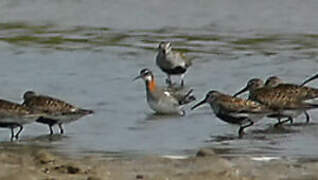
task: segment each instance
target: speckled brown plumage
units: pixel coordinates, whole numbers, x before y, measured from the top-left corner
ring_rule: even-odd
[[[238,112],[257,113],[263,113],[270,110],[265,106],[261,104],[251,100],[241,99],[243,98],[237,98],[229,95],[223,94],[220,93],[213,103],[214,104],[220,106],[220,110],[227,112]]]
[[[265,88],[267,87],[257,89],[250,92],[249,99],[253,100],[270,107],[270,108],[279,109],[293,109],[302,108],[306,106],[307,104],[302,102],[305,100],[311,99],[317,97],[318,97],[318,90],[316,89],[289,84],[281,84],[276,87],[272,88]]]
[[[38,95],[39,96],[35,96],[25,99],[22,105],[42,111],[46,113],[68,112],[72,112],[78,109],[78,107],[72,105],[56,98],[53,98],[48,96]]]
[[[43,114],[29,108],[16,103],[1,99],[0,100],[0,127],[9,128],[11,129],[11,140],[15,139],[14,138],[18,139],[20,133],[21,133],[23,129],[23,125],[26,124],[34,122],[37,118],[41,117]],[[15,127],[20,127],[20,128],[16,134],[14,134],[14,128],[17,128]]]
[[[23,97],[24,99],[23,106],[30,108],[34,110],[46,113],[36,121],[40,123],[46,124],[49,126],[51,135],[53,134],[53,130],[52,127],[56,124],[58,125],[60,129],[60,133],[63,134],[64,132],[62,125],[64,123],[68,123],[76,120],[86,115],[91,114],[94,112],[91,110],[86,109],[82,109],[59,99],[55,98],[49,96],[39,95],[32,91],[28,91],[24,93]]]
[[[29,115],[34,113],[34,110],[31,110],[30,108],[23,106],[22,106],[19,104],[8,101],[1,99],[0,100],[0,116],[4,114],[9,115],[20,116],[25,115]]]
[[[233,95],[236,96],[246,91],[249,91],[249,99],[260,103],[266,106],[277,113],[273,115],[268,116],[277,118],[279,122],[277,125],[282,124],[279,118],[288,118],[290,122],[293,122],[293,117],[297,117],[302,111],[306,117],[306,122],[309,122],[310,118],[309,114],[306,111],[310,109],[317,108],[317,105],[306,102],[306,100],[311,100],[317,97],[318,93],[317,89],[306,87],[301,86],[294,84],[288,84],[284,83],[279,77],[275,76],[270,76],[266,82],[264,87],[263,80],[256,78],[251,79],[243,89]]]
[[[283,93],[287,96],[296,98],[300,100],[306,100],[316,98],[318,97],[318,89],[310,87],[296,85],[294,84],[281,84],[274,88]]]
[[[273,111],[266,107],[266,106],[254,101],[235,97],[213,90],[208,92],[205,98],[200,102],[195,105],[191,108],[192,110],[201,105],[205,103],[209,103],[215,114],[218,118],[226,122],[240,125],[239,133],[239,137],[242,137],[244,129],[252,125],[266,115],[272,113]]]

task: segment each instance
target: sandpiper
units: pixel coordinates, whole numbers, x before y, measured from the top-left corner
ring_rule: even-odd
[[[24,124],[28,124],[33,122],[44,114],[40,113],[39,113],[29,108],[16,103],[1,99],[0,100],[0,127],[9,128],[11,129],[11,142],[14,138],[18,139],[21,132],[22,132]],[[14,128],[17,128],[18,126],[19,128],[18,132],[14,135]]]
[[[287,93],[285,96],[291,96],[291,98],[294,98],[295,94],[294,93],[286,92],[288,91],[299,87],[298,85],[294,84],[290,84],[284,83],[282,79],[276,76],[271,76],[266,80],[265,85],[265,87],[283,89],[284,92]],[[307,111],[305,110],[294,110],[294,112],[292,115],[292,117],[288,117],[288,119],[284,121],[280,121],[280,116],[276,117],[277,118],[279,122],[276,125],[282,124],[288,121],[293,122],[293,118],[295,118],[301,114],[302,111],[305,115],[307,124],[310,120],[310,117]],[[271,116],[275,118],[275,115]],[[295,92],[299,92],[301,91],[297,91]],[[269,117],[271,117],[270,115]]]
[[[285,83],[279,77],[275,76],[272,76],[268,78],[265,84],[265,86],[271,87],[276,89],[277,90],[284,92],[285,96],[289,96],[291,98],[296,98],[300,101],[306,101],[304,102],[314,101],[317,97],[318,99],[318,89],[310,87],[304,86],[304,85],[315,78],[309,79],[305,82],[300,85],[295,84]],[[304,113],[306,117],[306,123],[309,123],[310,119],[310,117],[307,111],[304,110]]]
[[[256,122],[261,119],[267,114],[271,113],[271,110],[265,106],[257,102],[240,98],[234,97],[230,95],[224,94],[218,91],[213,90],[208,92],[206,96],[202,101],[195,105],[191,108],[192,110],[201,105],[205,103],[209,103],[216,116],[220,119],[228,123],[241,125],[238,132],[240,138],[244,133],[244,129],[252,125]]]
[[[63,130],[62,124],[72,122],[86,115],[94,113],[92,110],[84,109],[78,107],[56,98],[48,96],[38,94],[33,91],[28,91],[24,93],[23,98],[24,100],[23,105],[32,109],[45,113],[45,115],[37,119],[36,122],[37,122],[49,125],[50,135],[54,134],[53,133],[53,131],[52,126],[57,125],[58,125],[61,134],[65,133],[64,132],[64,128]]]
[[[170,85],[172,85],[171,75],[181,75],[181,86],[185,85],[184,84],[184,77],[185,73],[190,65],[191,67],[191,63],[190,59],[187,59],[183,54],[178,52],[172,51],[171,43],[169,42],[160,42],[158,48],[158,53],[156,57],[156,63],[162,71],[166,73],[168,77],[167,78],[166,82]]]
[[[147,68],[140,70],[140,75],[133,79],[135,80],[141,78],[144,80],[146,87],[146,92],[147,102],[151,109],[160,114],[175,114],[184,115],[186,111],[182,110],[183,105],[187,104],[195,100],[195,96],[191,95],[192,91],[192,89],[185,93],[176,89],[168,88],[163,88],[157,87],[153,73],[148,69]]]
[[[282,91],[286,94],[285,95],[290,97],[291,98],[297,98],[300,100],[313,100],[318,97],[318,89],[316,88],[305,86],[303,86],[307,83],[303,83],[300,85],[288,83],[284,83],[279,77],[275,76],[272,76],[268,78],[265,84],[266,87],[270,87],[275,89],[275,91]]]
[[[249,99],[260,103],[267,106],[271,109],[277,113],[268,116],[278,118],[278,122],[275,126],[282,124],[288,121],[293,122],[293,117],[296,117],[303,112],[310,109],[316,108],[315,104],[306,103],[305,100],[308,98],[313,96],[312,91],[307,87],[302,87],[297,85],[281,83],[282,81],[277,77],[271,77],[267,82],[265,87],[262,80],[256,78],[252,79],[245,85],[247,86],[233,96],[236,96],[244,92],[249,90]],[[280,118],[289,118],[284,121],[280,121]]]

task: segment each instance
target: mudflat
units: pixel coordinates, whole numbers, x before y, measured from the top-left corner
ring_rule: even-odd
[[[22,179],[26,180],[31,179],[48,179],[52,180],[56,179],[111,180],[122,180],[135,179],[158,180],[166,180],[171,179],[184,180],[227,179],[235,180],[264,179],[264,180],[271,179],[314,179],[318,177],[318,162],[313,160],[308,161],[300,160],[292,160],[281,158],[272,160],[261,158],[242,157],[232,158],[223,158],[216,154],[210,149],[203,149],[199,150],[196,156],[183,159],[175,159],[164,157],[149,156],[111,159],[96,155],[92,155],[84,157],[75,157],[58,153],[45,149],[29,146],[15,149],[3,149],[0,153],[0,179],[8,179],[15,180]]]

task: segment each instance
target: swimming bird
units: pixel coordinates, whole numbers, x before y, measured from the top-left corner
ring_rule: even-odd
[[[11,142],[14,138],[18,139],[21,132],[22,132],[24,124],[28,124],[33,122],[37,119],[43,115],[44,114],[35,111],[29,108],[16,103],[1,99],[0,100],[0,127],[6,128],[10,128],[11,130]],[[17,128],[18,126],[19,128],[18,132],[14,135],[14,129]]]
[[[146,88],[146,92],[147,102],[151,109],[160,114],[175,114],[184,115],[186,111],[182,110],[183,105],[187,104],[195,100],[195,97],[191,94],[193,90],[192,89],[185,93],[183,91],[173,88],[163,88],[157,87],[153,72],[146,68],[140,71],[140,75],[133,79],[135,80],[140,78],[144,80]]]
[[[172,85],[171,75],[181,75],[181,86],[185,85],[184,84],[184,76],[187,70],[191,65],[191,60],[187,58],[181,53],[173,51],[171,46],[171,42],[160,42],[158,48],[158,52],[156,58],[156,63],[161,70],[167,74],[167,78],[166,82],[170,85]]]
[[[33,91],[26,91],[23,96],[24,101],[22,105],[35,110],[38,111],[45,113],[45,115],[37,119],[36,122],[37,122],[49,125],[50,135],[53,135],[53,131],[52,126],[57,125],[58,125],[61,134],[65,133],[64,132],[64,128],[63,130],[62,124],[72,122],[86,115],[94,113],[94,111],[92,110],[87,109],[83,109],[59,99],[52,97],[38,94]]]
[[[205,98],[200,102],[195,105],[191,108],[192,110],[205,103],[209,103],[213,111],[218,118],[228,123],[240,125],[239,132],[238,130],[239,137],[242,137],[244,133],[244,129],[251,126],[256,122],[264,117],[264,116],[272,111],[265,106],[257,102],[250,100],[234,97],[230,95],[224,94],[218,91],[213,90],[208,92]]]
[[[233,95],[236,96],[246,91],[249,91],[249,99],[260,103],[268,107],[272,110],[278,112],[275,114],[269,115],[269,117],[274,117],[278,118],[278,122],[275,126],[282,124],[288,121],[293,122],[293,118],[298,116],[301,112],[305,112],[307,110],[312,109],[316,107],[316,105],[305,102],[305,100],[309,100],[309,97],[314,97],[315,91],[307,87],[302,87],[298,85],[292,84],[284,84],[286,83],[280,84],[281,80],[276,78],[272,78],[278,82],[273,82],[268,81],[266,87],[262,80],[257,78],[251,79],[243,89],[235,94]],[[285,117],[289,119],[284,121],[280,121],[280,119]],[[270,84],[276,84],[276,86],[270,88]]]

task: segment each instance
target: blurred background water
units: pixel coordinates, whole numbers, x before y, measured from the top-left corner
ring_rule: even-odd
[[[317,14],[318,2],[314,0],[272,0],[268,1],[254,0],[200,0],[196,1],[186,0],[169,1],[165,0],[70,0],[66,1],[56,0],[2,0],[0,4],[0,94],[2,98],[18,102],[22,101],[21,95],[27,90],[31,89],[40,93],[55,96],[82,107],[94,109],[97,113],[65,126],[66,134],[62,136],[47,137],[47,126],[36,124],[27,125],[22,134],[22,140],[12,144],[32,144],[53,148],[60,152],[80,155],[94,153],[112,157],[117,156],[152,154],[169,155],[192,155],[199,147],[211,147],[224,156],[259,155],[301,157],[318,157],[317,129],[318,111],[311,111],[312,125],[288,126],[276,130],[272,128],[273,120],[265,119],[247,130],[248,136],[242,139],[236,139],[237,127],[224,123],[216,118],[207,105],[193,112],[188,111],[185,117],[154,115],[147,105],[145,98],[145,88],[142,81],[132,82],[132,78],[138,75],[141,68],[147,67],[153,70],[159,84],[164,85],[165,76],[155,65],[156,49],[160,41],[172,41],[175,49],[194,59],[193,65],[187,74],[185,80],[187,87],[194,88],[194,93],[198,99],[203,98],[209,90],[214,89],[231,94],[243,87],[249,78],[255,77],[264,78],[276,74],[288,82],[299,83],[312,74],[317,73],[318,23]],[[1,128],[0,135],[3,147],[8,145],[9,131]],[[304,122],[305,118],[301,116],[295,122]],[[310,85],[317,86],[317,81]]]

